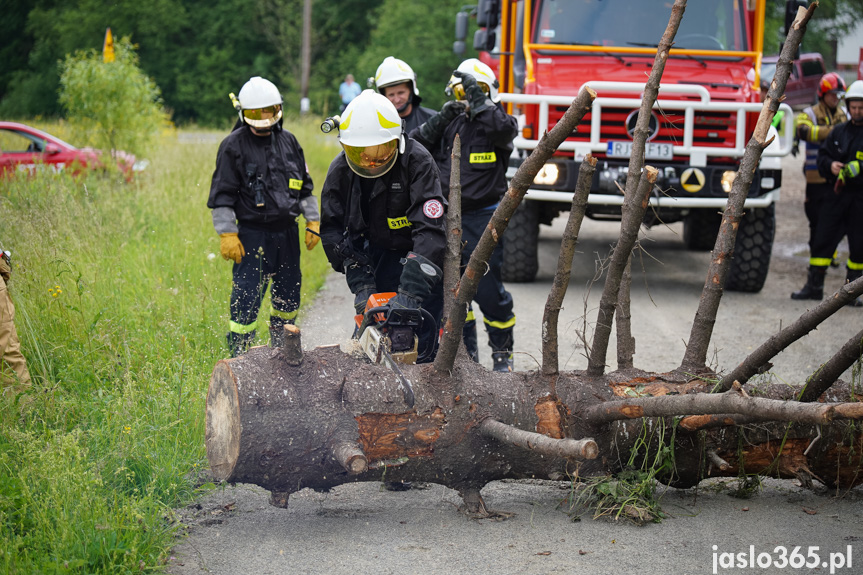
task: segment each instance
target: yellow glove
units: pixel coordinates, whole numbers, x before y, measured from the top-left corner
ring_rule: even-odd
[[[320,239],[319,235],[320,229],[320,221],[307,221],[306,226],[305,239],[305,243],[307,250],[311,250],[319,243]]]
[[[220,249],[222,257],[226,260],[232,260],[239,264],[246,253],[237,233],[224,233],[220,235]]]

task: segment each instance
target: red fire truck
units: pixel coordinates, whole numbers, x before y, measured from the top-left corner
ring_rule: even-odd
[[[654,61],[657,46],[671,15],[672,0],[480,0],[476,10],[478,26],[473,42],[482,60],[497,71],[503,100],[519,121],[521,130],[511,162],[510,175],[538,143],[540,136],[560,119],[582,86],[588,84],[599,94],[590,112],[538,175],[508,227],[503,270],[505,281],[532,282],[538,270],[537,249],[539,228],[570,208],[580,161],[588,152],[599,159],[589,198],[587,216],[594,219],[619,219],[623,197],[617,184],[624,186],[642,92]],[[759,72],[762,55],[766,0],[701,0],[689,2],[664,70],[658,99],[653,109],[645,160],[660,170],[644,225],[683,221],[683,239],[689,249],[712,250],[731,185],[760,110]],[[764,154],[748,196],[725,289],[754,292],[761,290],[768,272],[775,227],[775,206],[781,187],[780,160],[793,146],[793,113],[785,105],[784,128]],[[467,13],[459,13],[456,29],[464,35]]]

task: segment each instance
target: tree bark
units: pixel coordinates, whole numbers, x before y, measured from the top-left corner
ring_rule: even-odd
[[[447,312],[454,309],[458,288],[460,273],[462,242],[460,169],[461,146],[460,137],[457,133],[454,138],[451,159],[451,171],[447,215],[447,244],[444,265],[444,305],[443,310]],[[453,365],[461,337],[461,328],[455,336],[457,338],[455,347],[451,345],[438,351],[435,361],[443,365]],[[447,313],[442,319],[441,327],[445,338],[450,331],[454,329]]]

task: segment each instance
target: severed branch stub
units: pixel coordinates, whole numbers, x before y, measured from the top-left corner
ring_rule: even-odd
[[[365,472],[369,469],[367,458],[358,444],[350,441],[341,441],[333,445],[332,454],[336,461],[347,471],[349,475],[357,475]]]
[[[283,338],[281,344],[278,349],[288,364],[292,366],[300,366],[303,361],[303,353],[301,339],[301,329],[291,323],[284,326]]]
[[[480,431],[484,436],[491,437],[505,443],[531,450],[554,457],[560,457],[574,459],[595,459],[598,455],[598,447],[594,439],[557,439],[540,434],[516,428],[493,419],[486,419],[479,426]]]

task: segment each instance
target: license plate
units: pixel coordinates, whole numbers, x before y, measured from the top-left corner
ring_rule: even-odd
[[[673,148],[672,144],[653,143],[646,143],[645,159],[658,160],[671,160],[673,157]],[[608,157],[613,157],[630,158],[633,144],[634,143],[626,141],[609,141],[607,151]]]

